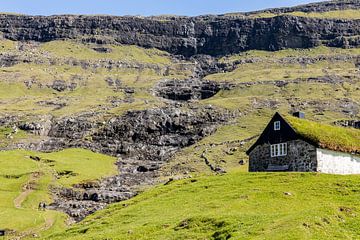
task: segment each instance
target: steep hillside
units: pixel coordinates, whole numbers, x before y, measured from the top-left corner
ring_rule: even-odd
[[[358,227],[359,221],[359,177],[330,176],[313,174],[248,174],[232,173],[222,176],[194,178],[171,183],[165,186],[160,186],[128,201],[114,205],[103,211],[98,212],[81,223],[63,232],[44,236],[53,239],[102,239],[106,238],[117,239],[263,239],[357,239],[360,234]]]
[[[345,2],[336,0],[333,4],[322,4],[305,6],[298,8],[277,10],[245,14],[236,14],[219,16],[183,17],[152,17],[148,18],[138,17],[86,16],[48,16],[0,15],[0,31],[4,38],[12,40],[29,40],[43,42],[62,39],[72,39],[81,38],[83,42],[106,43],[112,43],[136,45],[148,48],[156,48],[188,57],[198,54],[204,54],[216,56],[231,54],[249,50],[278,50],[290,48],[306,48],[318,46],[322,44],[343,47],[359,45],[360,25],[357,16],[350,20],[343,14],[336,14],[337,11],[344,11],[355,10],[353,15],[358,16],[358,1]],[[329,17],[326,12],[330,12],[342,20]],[[315,16],[323,14],[322,18],[313,18]]]
[[[18,238],[36,235],[46,230],[63,229],[67,220],[66,215],[60,212],[52,210],[53,197],[48,189],[53,189],[66,187],[81,183],[92,181],[96,182],[102,178],[116,174],[115,158],[79,149],[68,149],[63,151],[54,153],[42,153],[30,151],[18,150],[4,152],[0,151],[0,163],[2,167],[0,171],[0,208],[1,212],[0,223],[1,228],[7,231],[11,238]],[[40,202],[48,205],[48,211],[39,208]]]
[[[283,238],[283,223],[289,221],[289,237],[300,236],[306,238],[345,237],[352,238],[358,234],[353,214],[357,214],[357,177],[343,177],[291,174],[284,175],[232,173],[247,171],[248,159],[245,152],[254,141],[275,111],[286,113],[304,110],[308,119],[330,124],[360,118],[359,43],[359,7],[357,1],[332,1],[292,8],[267,10],[258,12],[227,14],[222,16],[172,17],[51,16],[51,17],[0,14],[0,150],[7,167],[20,172],[9,173],[5,167],[0,173],[4,183],[0,188],[6,199],[2,201],[6,214],[0,215],[0,224],[5,224],[9,216],[24,216],[24,220],[0,226],[0,230],[5,227],[10,238],[35,235],[57,237],[92,238],[97,230],[115,238],[158,238],[163,230],[166,238],[185,236],[196,239],[208,238],[225,239],[229,236],[236,238],[261,238],[262,234],[268,234],[269,238]],[[141,192],[140,196],[90,217],[86,217],[110,204],[130,199]],[[233,202],[233,198],[247,200],[257,188],[257,199],[240,206]],[[66,231],[65,217],[72,221],[85,221]],[[38,184],[30,189],[32,194],[24,194],[35,173]],[[200,198],[182,212],[179,204]],[[45,212],[36,210],[40,200],[49,204]],[[142,194],[154,185],[166,182],[170,184]],[[157,217],[161,209],[169,209],[163,220]],[[260,214],[256,208],[264,204],[271,207]],[[253,232],[250,228],[258,219],[262,220]],[[141,219],[141,209],[151,216]],[[304,199],[308,199],[303,212],[301,207]],[[28,224],[31,218],[37,219],[35,224]],[[273,185],[275,193],[265,189]],[[289,209],[281,213],[281,206],[285,206]],[[291,196],[284,196],[283,192],[291,192]],[[223,194],[217,194],[226,185]],[[100,221],[102,215],[108,220]]]

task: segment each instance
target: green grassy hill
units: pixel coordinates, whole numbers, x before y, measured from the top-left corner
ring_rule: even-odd
[[[40,202],[51,203],[52,199],[50,192],[50,188],[59,187],[68,187],[74,184],[79,183],[98,180],[104,177],[114,175],[117,171],[115,164],[115,158],[80,149],[69,149],[58,152],[50,153],[42,153],[22,150],[4,151],[0,151],[0,228],[7,230],[10,238],[29,236],[36,235],[47,230],[51,232],[57,229],[64,229],[66,226],[66,215],[56,211],[38,211],[38,205]]]
[[[340,176],[300,173],[270,173],[254,174],[234,172],[229,174],[209,177],[201,177],[177,181],[164,186],[159,186],[128,201],[113,205],[102,211],[98,212],[81,223],[72,227],[65,231],[43,236],[48,239],[231,239],[356,239],[360,236],[359,223],[360,176]]]
[[[43,201],[50,203],[52,199],[49,187],[71,185],[116,174],[115,158],[79,149],[72,149],[51,153],[43,153],[20,150],[0,151],[0,229],[10,230],[7,238],[38,237],[45,239],[320,239],[360,239],[359,218],[360,177],[294,173],[270,174],[247,174],[247,157],[245,152],[261,132],[275,111],[287,114],[295,110],[304,111],[308,119],[323,123],[331,124],[336,120],[360,119],[360,81],[359,60],[360,48],[343,49],[320,46],[313,49],[296,49],[273,52],[261,51],[249,51],[213,60],[230,67],[225,71],[206,75],[204,79],[232,85],[229,89],[224,89],[209,99],[191,101],[181,105],[182,109],[193,107],[200,108],[212,106],[232,114],[230,121],[218,127],[215,133],[176,153],[159,171],[159,181],[166,181],[170,178],[185,179],[149,189],[131,200],[112,205],[106,209],[86,218],[83,222],[69,226],[65,214],[53,211],[38,211],[38,202]],[[168,101],[155,96],[153,89],[159,81],[192,79],[196,74],[198,63],[193,59],[180,58],[163,51],[123,45],[83,43],[82,39],[54,41],[46,43],[18,42],[0,39],[0,118],[15,117],[20,122],[29,122],[44,119],[72,117],[87,113],[95,113],[93,121],[100,124],[112,117],[118,117],[130,110],[149,109],[166,106]],[[13,134],[11,125],[0,126],[0,149],[6,150],[14,148],[15,144],[36,142],[45,137],[22,131]],[[360,19],[359,10],[341,10],[328,12],[296,12],[287,14],[318,18],[335,18]],[[229,173],[217,176],[204,160],[205,155],[213,167],[220,167]],[[274,14],[262,13],[251,17],[274,17]],[[40,157],[39,161],[34,161],[30,156]],[[60,81],[63,86],[54,86]]]
[[[221,91],[212,98],[191,103],[200,106],[211,105],[232,112],[236,117],[226,125],[219,127],[216,133],[177,153],[161,170],[162,180],[177,176],[196,176],[206,174],[210,176],[176,182],[150,190],[130,201],[112,206],[67,229],[65,222],[66,216],[57,212],[38,212],[37,205],[40,200],[52,200],[47,187],[52,184],[54,171],[81,171],[76,177],[56,180],[56,184],[70,185],[88,179],[95,179],[110,174],[111,166],[95,158],[93,164],[81,169],[82,162],[89,152],[78,153],[76,162],[67,163],[62,161],[52,167],[43,162],[36,163],[25,156],[36,153],[13,152],[3,153],[12,160],[2,157],[8,167],[2,169],[2,212],[0,216],[0,227],[17,231],[12,236],[29,236],[34,233],[50,239],[103,239],[107,237],[113,239],[226,239],[231,236],[235,239],[285,239],[319,239],[332,238],[353,239],[358,236],[357,223],[359,188],[357,176],[347,177],[304,174],[258,174],[232,173],[222,176],[211,176],[213,173],[201,157],[205,153],[212,165],[221,167],[227,171],[247,172],[247,157],[245,152],[261,131],[275,111],[286,113],[294,109],[304,110],[309,119],[327,123],[343,119],[355,119],[359,117],[360,83],[356,57],[360,49],[341,49],[320,47],[312,50],[287,50],[276,52],[252,51],[222,58],[220,62],[236,65],[233,71],[209,75],[205,79],[234,83],[233,89]],[[164,52],[124,46],[105,46],[114,50],[109,53],[100,53],[93,50],[95,45],[64,41],[41,44],[31,49],[19,50],[19,43],[2,40],[2,51],[6,54],[18,54],[23,57],[31,53],[32,63],[22,62],[0,69],[0,104],[1,115],[17,115],[23,120],[30,120],[39,115],[49,115],[57,117],[70,116],[90,111],[105,117],[121,115],[128,110],[151,108],[164,105],[164,101],[152,94],[151,89],[159,80],[190,78],[194,64],[189,61],[179,62]],[[12,129],[2,127],[0,131],[0,146],[5,147],[15,143],[36,140],[39,136],[20,131],[10,139],[6,138]],[[127,67],[117,68],[75,66],[71,61],[84,61],[89,65],[118,58]],[[76,82],[77,86],[74,90],[56,91],[50,85],[59,78],[68,84]],[[32,173],[42,173],[36,177],[37,187],[28,195],[22,195],[24,184],[34,181]],[[127,87],[136,89],[130,101],[123,101],[128,98],[121,89]],[[43,155],[47,159],[56,160],[58,154],[68,158],[68,152]],[[120,80],[120,86],[108,84],[107,79]],[[110,170],[103,172],[93,172],[95,166]],[[34,81],[30,87],[25,84],[30,80]],[[121,101],[120,105],[114,105],[113,100]],[[14,173],[8,173],[11,168],[17,169]],[[239,160],[244,160],[245,165],[240,165]],[[304,63],[301,59],[311,59]],[[288,197],[285,192],[292,193]]]

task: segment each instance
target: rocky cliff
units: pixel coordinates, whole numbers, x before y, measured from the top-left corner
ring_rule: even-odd
[[[188,57],[198,54],[220,56],[253,49],[264,50],[276,50],[290,48],[307,48],[316,46],[322,43],[330,46],[345,47],[352,45],[360,45],[357,37],[360,33],[360,20],[318,19],[290,16],[279,16],[271,18],[255,18],[223,16],[177,17],[152,17],[148,18],[136,17],[90,16],[52,16],[46,17],[42,16],[4,15],[0,16],[0,30],[4,38],[15,40],[30,40],[44,42],[59,39],[73,39],[80,38],[84,41],[88,41],[100,43],[108,42],[137,45],[150,48],[154,47],[175,54],[183,55]],[[328,6],[321,4],[316,5],[321,9],[341,9],[347,7],[358,8],[357,0],[346,6],[340,3]],[[307,9],[313,9],[315,5],[310,5]]]
[[[98,182],[81,184],[77,185],[72,188],[63,188],[53,189],[55,196],[55,202],[48,208],[64,211],[77,221],[81,220],[86,216],[100,209],[104,208],[107,204],[128,199],[137,194],[139,186],[146,186],[154,183],[159,175],[159,170],[169,159],[174,153],[185,147],[189,146],[214,133],[219,124],[224,124],[231,117],[229,113],[215,110],[211,105],[204,108],[191,107],[187,110],[181,110],[181,105],[176,106],[138,111],[130,111],[123,116],[113,118],[101,126],[86,120],[89,116],[84,116],[77,118],[67,118],[54,121],[49,132],[51,139],[44,142],[39,145],[40,150],[51,150],[72,147],[81,147],[111,155],[118,156],[117,165],[119,169],[119,174],[102,180]],[[38,124],[40,129],[42,124]],[[88,134],[88,138],[83,137]]]

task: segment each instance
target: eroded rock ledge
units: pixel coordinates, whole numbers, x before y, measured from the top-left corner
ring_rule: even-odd
[[[174,104],[167,107],[140,111],[131,111],[122,116],[112,118],[104,123],[93,122],[89,114],[77,117],[70,117],[53,121],[48,134],[49,139],[31,147],[33,149],[44,151],[52,151],[66,148],[77,147],[86,148],[98,152],[118,157],[117,165],[119,169],[119,174],[93,183],[80,184],[70,188],[52,189],[56,197],[54,202],[49,208],[63,211],[70,215],[74,220],[79,221],[88,215],[100,209],[104,208],[107,204],[129,199],[137,194],[139,186],[156,183],[160,168],[176,151],[193,144],[205,137],[215,132],[218,125],[226,122],[230,117],[230,113],[217,110],[211,106],[205,107],[197,107],[177,108]],[[40,122],[38,128],[42,128]]]
[[[167,99],[178,101],[200,100],[209,98],[213,96],[219,92],[221,88],[220,84],[216,82],[212,81],[196,79],[188,79],[186,80],[165,80],[160,82],[155,86],[154,91],[157,96]]]
[[[360,42],[358,35],[360,35],[360,20],[320,19],[291,16],[279,16],[272,18],[263,18],[253,19],[244,17],[216,16],[186,17],[152,18],[132,17],[94,16],[51,16],[47,17],[39,16],[11,15],[1,14],[0,19],[0,33],[5,38],[20,41],[29,40],[43,42],[61,39],[81,39],[86,42],[105,43],[114,43],[136,45],[148,48],[156,48],[188,57],[198,54],[203,54],[215,56],[222,56],[252,49],[272,51],[289,48],[309,48],[323,44],[330,46],[345,47],[358,46]]]

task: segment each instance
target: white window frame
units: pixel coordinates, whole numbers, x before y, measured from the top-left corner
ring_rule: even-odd
[[[274,124],[274,129],[275,131],[279,131],[281,128],[281,122],[279,121],[275,121]]]
[[[281,144],[276,144],[270,145],[270,151],[271,157],[277,157],[286,156],[287,154],[287,143],[279,143]]]

